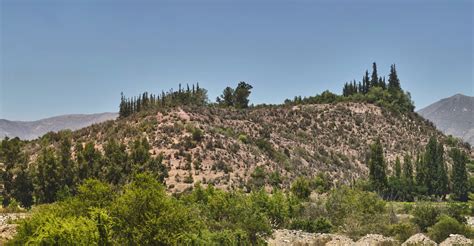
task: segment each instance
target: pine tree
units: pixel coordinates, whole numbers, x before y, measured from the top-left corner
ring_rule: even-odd
[[[71,146],[72,146],[70,138],[67,136],[65,136],[61,143],[60,150],[58,154],[60,161],[62,173],[62,185],[66,185],[69,189],[72,189],[75,183],[75,174],[76,168],[73,161],[72,162],[71,153]]]
[[[126,147],[123,143],[118,144],[114,139],[110,139],[104,147],[104,161],[106,168],[107,166],[106,172],[104,175],[105,180],[114,185],[120,184],[125,182],[124,177],[132,175],[131,168],[128,155],[126,151]]]
[[[21,152],[22,143],[19,138],[10,139],[6,137],[1,141],[0,150],[0,161],[5,165],[0,169],[1,179],[3,183],[2,195],[3,199],[3,206],[8,206],[11,199],[14,188],[14,171],[15,167],[21,163],[26,162],[26,156]]]
[[[466,165],[468,158],[466,154],[462,152],[457,148],[453,148],[450,153],[451,157],[453,161],[452,173],[451,178],[452,176],[452,181],[453,195],[454,199],[463,202],[467,202],[468,198],[469,187],[468,178],[468,174],[466,169]]]
[[[37,166],[36,183],[35,187],[37,187],[36,193],[35,197],[37,198],[39,203],[50,203],[55,201],[58,191],[62,188],[61,183],[62,176],[61,175],[61,168],[52,148],[46,146],[42,151],[37,161]]]
[[[388,88],[390,92],[402,91],[401,90],[400,82],[399,80],[396,69],[395,64],[392,64],[390,70],[390,72],[388,82]]]
[[[22,206],[26,208],[30,208],[33,203],[33,192],[34,188],[33,183],[32,176],[29,171],[28,166],[26,162],[19,164],[19,169],[13,182],[13,186],[14,188],[13,192],[13,196]]]
[[[386,168],[383,153],[383,148],[381,144],[379,139],[377,139],[374,144],[370,145],[369,164],[368,162],[369,170],[369,179],[374,190],[381,194],[385,190],[387,186]]]
[[[233,105],[237,108],[248,108],[249,99],[247,98],[250,96],[252,87],[251,85],[243,81],[241,81],[237,86],[234,92],[235,105]]]
[[[234,89],[230,87],[226,87],[223,91],[222,96],[221,94],[220,100],[221,104],[225,106],[234,106]]]

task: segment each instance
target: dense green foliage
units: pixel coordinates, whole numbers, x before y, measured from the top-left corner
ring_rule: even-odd
[[[116,186],[126,184],[134,174],[149,171],[159,182],[163,182],[169,170],[162,164],[163,155],[159,154],[153,157],[150,152],[151,147],[146,139],[138,139],[131,141],[128,147],[121,143],[111,140],[105,143],[103,152],[98,150],[93,142],[83,144],[79,143],[73,148],[71,144],[70,136],[66,133],[60,134],[59,145],[57,149],[47,145],[41,147],[41,152],[29,169],[27,159],[20,147],[23,143],[17,139],[5,139],[1,142],[0,151],[0,162],[5,163],[5,168],[1,173],[5,188],[2,195],[5,208],[13,198],[27,209],[34,203],[38,204],[49,203],[67,198],[77,193],[77,186],[87,179],[94,178]],[[71,150],[76,154],[73,156]]]
[[[359,238],[369,233],[378,233],[399,238],[406,238],[419,231],[427,232],[439,242],[448,236],[447,232],[471,236],[472,232],[465,224],[464,216],[469,212],[468,207],[461,204],[453,204],[443,208],[428,204],[415,204],[411,212],[414,218],[410,221],[397,221],[393,216],[393,209],[375,193],[345,186],[329,190],[322,189],[324,185],[319,178],[297,181],[309,185],[310,192],[325,192],[324,196],[300,199],[295,195],[276,190],[271,194],[261,190],[244,193],[240,191],[225,191],[217,189],[210,185],[205,188],[198,184],[190,191],[173,196],[166,194],[164,187],[150,172],[135,175],[131,182],[122,187],[115,187],[94,179],[88,179],[78,187],[76,195],[52,204],[38,206],[33,209],[31,217],[22,221],[16,236],[9,244],[14,245],[35,244],[46,245],[168,245],[233,245],[264,244],[264,239],[271,234],[272,229],[285,228],[316,232],[343,233],[355,239]]]
[[[452,177],[452,185],[454,198],[460,201],[466,202],[468,199],[468,193],[469,189],[468,176],[466,165],[468,158],[466,154],[462,152],[458,149],[453,149],[451,152],[451,156],[453,160]]]
[[[370,189],[376,192],[388,200],[412,201],[416,198],[420,199],[433,198],[440,198],[445,199],[447,194],[452,193],[452,199],[464,202],[468,200],[469,183],[466,165],[468,158],[466,154],[457,148],[452,148],[451,153],[451,157],[453,161],[451,180],[449,178],[444,152],[444,145],[438,142],[433,136],[425,147],[425,151],[419,155],[416,161],[416,178],[413,177],[413,169],[411,156],[407,155],[404,158],[403,169],[399,157],[396,158],[392,174],[387,180],[386,163],[384,159],[383,148],[379,140],[376,140],[370,147],[368,158]]]
[[[121,100],[119,108],[119,117],[125,117],[137,112],[143,111],[152,108],[163,108],[172,106],[187,105],[197,105],[199,106],[206,105],[208,101],[207,94],[207,90],[200,87],[198,83],[195,85],[193,84],[191,89],[188,84],[186,89],[181,88],[181,84],[179,84],[178,92],[171,90],[167,92],[162,91],[161,95],[156,95],[151,93],[145,92],[137,97],[130,98],[126,98],[122,92],[121,96]]]
[[[223,91],[222,95],[216,99],[217,103],[222,106],[232,107],[239,108],[248,108],[249,106],[249,101],[248,97],[250,96],[252,87],[251,85],[245,82],[241,81],[237,86],[235,89],[234,89],[230,87],[226,87]]]
[[[414,108],[414,104],[411,99],[409,92],[404,92],[401,88],[395,65],[391,65],[391,70],[389,76],[389,82],[387,86],[384,78],[378,77],[376,64],[374,62],[371,78],[369,78],[369,74],[367,70],[361,82],[356,82],[355,80],[344,85],[342,95],[337,95],[328,91],[324,91],[322,94],[310,97],[301,98],[301,96],[294,97],[294,100],[285,99],[285,104],[291,104],[289,105],[300,104],[327,103],[332,103],[348,101],[355,102],[365,102],[372,103],[397,112],[413,112]]]

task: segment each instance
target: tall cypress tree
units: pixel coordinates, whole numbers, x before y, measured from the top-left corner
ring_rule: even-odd
[[[388,82],[388,88],[390,92],[394,92],[402,90],[401,89],[400,82],[398,77],[396,69],[395,64],[392,64],[390,70],[390,72]]]
[[[449,181],[448,177],[446,164],[444,160],[444,147],[441,141],[438,145],[436,153],[436,158],[438,170],[436,178],[437,182],[434,182],[437,184],[436,191],[436,195],[437,195],[444,198],[449,191]]]
[[[438,189],[438,182],[437,178],[439,175],[439,166],[438,168],[439,163],[437,153],[438,149],[438,145],[437,140],[435,137],[431,137],[428,143],[425,148],[424,161],[427,173],[427,175],[424,182],[428,190],[428,194],[431,195],[436,194]]]
[[[395,162],[394,169],[394,173],[396,178],[400,179],[401,177],[401,165],[399,157],[397,157]]]
[[[404,156],[403,171],[403,177],[411,187],[412,183],[413,185],[413,168],[412,163],[411,156],[407,155]]]
[[[452,160],[453,158],[452,177],[452,183],[453,193],[454,199],[459,200],[457,201],[467,202],[468,198],[469,187],[468,178],[468,174],[466,169],[466,165],[468,158],[466,154],[462,152],[457,148],[453,148],[450,153]]]
[[[369,178],[372,186],[374,190],[381,194],[385,190],[387,186],[386,168],[383,153],[383,148],[379,139],[377,139],[374,144],[370,145],[369,164],[368,162],[369,170]]]
[[[378,84],[379,79],[377,71],[377,66],[375,62],[373,64],[373,68],[371,78],[371,82],[372,86],[379,86],[379,82]]]
[[[363,85],[364,89],[363,93],[365,94],[369,92],[371,87],[371,83],[370,83],[368,70],[366,70],[365,75],[363,77]]]
[[[427,193],[428,189],[427,184],[427,180],[428,174],[425,160],[424,159],[424,155],[420,154],[417,155],[416,164],[416,184],[418,188],[418,193],[425,194]]]

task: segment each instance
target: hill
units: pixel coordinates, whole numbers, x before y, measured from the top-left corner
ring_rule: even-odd
[[[321,104],[266,106],[252,108],[244,110],[211,106],[203,107],[186,106],[171,108],[147,110],[127,117],[90,126],[72,133],[72,147],[78,143],[82,146],[92,142],[97,150],[103,151],[109,139],[120,139],[130,153],[137,140],[145,139],[150,147],[149,153],[154,157],[163,156],[162,162],[169,172],[165,180],[169,191],[181,191],[191,188],[195,183],[212,184],[220,188],[250,188],[265,185],[269,190],[271,186],[287,187],[298,176],[314,176],[318,173],[323,172],[331,176],[334,183],[349,183],[360,177],[367,177],[366,155],[368,147],[377,137],[381,139],[390,170],[396,157],[402,158],[406,153],[414,156],[423,149],[430,136],[436,136],[447,144],[447,138],[431,124],[414,113],[400,114],[369,103],[341,102],[329,104]],[[56,134],[48,134],[40,139],[27,144],[32,162],[45,141],[59,148],[61,137]]]
[[[16,137],[26,140],[31,140],[43,135],[48,132],[53,131],[58,131],[68,129],[75,130],[98,123],[117,118],[118,114],[116,113],[100,113],[96,114],[78,114],[64,115],[33,121],[11,121],[3,119],[0,119],[0,138],[4,138],[6,136],[11,138]]]
[[[453,95],[454,96],[440,100],[418,111],[419,114],[425,118],[433,122],[436,126],[438,128],[446,134],[460,138],[474,146],[474,97],[467,96],[460,94]]]

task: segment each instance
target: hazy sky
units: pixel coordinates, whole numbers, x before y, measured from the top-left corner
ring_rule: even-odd
[[[182,84],[197,82],[209,90],[209,99],[214,100],[226,85],[234,85],[239,81],[246,81],[254,86],[251,103],[280,103],[286,98],[314,95],[327,89],[339,93],[344,82],[354,79],[360,80],[365,70],[370,68],[373,61],[379,64],[379,74],[387,75],[391,63],[396,63],[403,88],[410,91],[418,109],[444,97],[459,93],[474,95],[473,42],[473,0],[421,1],[408,0],[396,1],[373,0],[361,1],[338,0],[314,1],[160,1],[74,0],[52,1],[0,0],[1,17],[0,34],[0,118],[15,120],[32,120],[61,114],[117,111],[121,91],[130,96],[145,91],[158,92]]]

